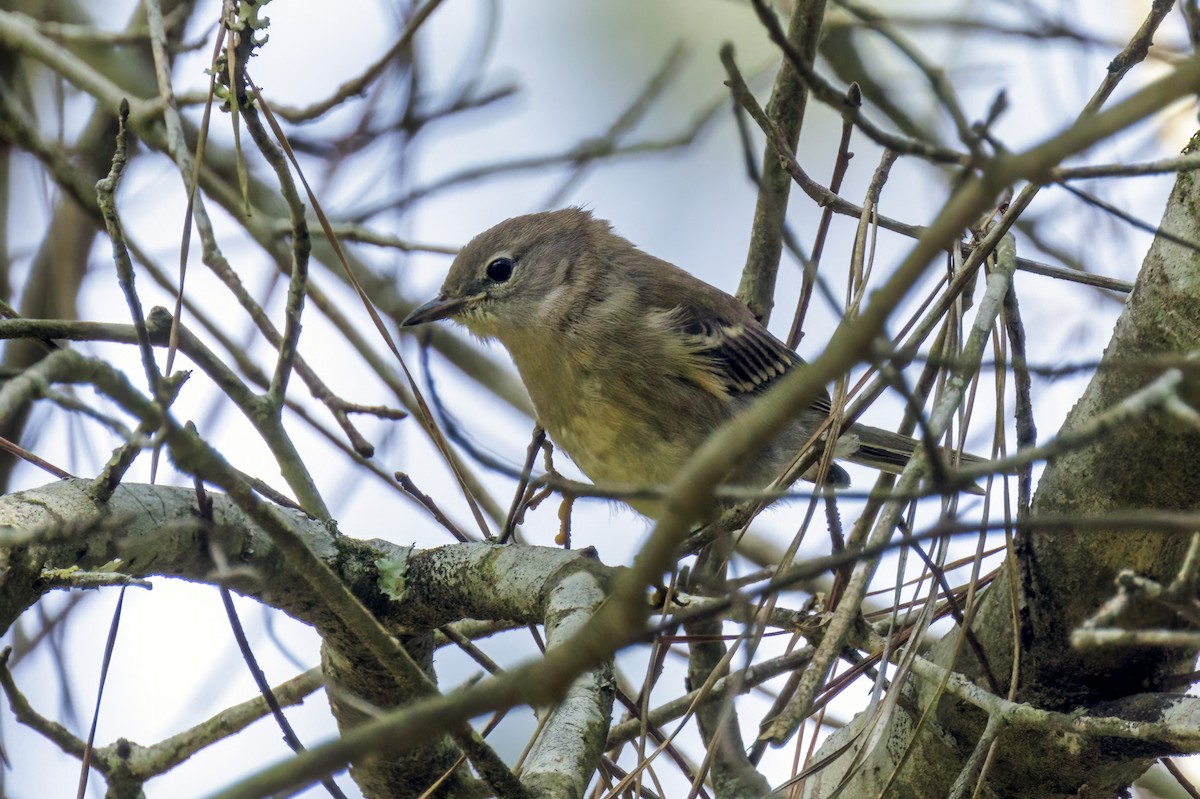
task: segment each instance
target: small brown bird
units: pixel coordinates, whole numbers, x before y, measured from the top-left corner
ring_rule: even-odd
[[[643,252],[613,232],[610,224],[577,207],[511,218],[475,237],[456,257],[438,297],[415,309],[400,323],[405,326],[452,318],[483,339],[497,338],[510,353],[532,400],[540,424],[591,479],[599,484],[650,487],[665,486],[712,432],[743,409],[777,378],[805,362],[772,335],[740,301],[665,261]],[[736,486],[764,488],[781,473],[831,411],[829,395],[825,394],[802,410],[782,436],[728,480]],[[900,472],[919,442],[878,428],[855,423],[836,443],[836,456],[892,473]],[[828,480],[839,487],[850,483],[844,470],[835,466]],[[634,507],[653,514],[653,503],[633,502]]]

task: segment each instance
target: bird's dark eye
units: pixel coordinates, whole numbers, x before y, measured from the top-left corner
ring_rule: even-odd
[[[515,264],[515,260],[505,257],[495,259],[486,267],[486,275],[492,280],[496,282],[505,282],[511,277]]]

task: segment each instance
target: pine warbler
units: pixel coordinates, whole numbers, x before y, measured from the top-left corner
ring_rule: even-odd
[[[577,207],[508,219],[474,238],[456,257],[438,297],[413,310],[401,323],[402,327],[451,318],[482,339],[498,339],[509,352],[532,399],[539,423],[589,478],[601,485],[664,487],[707,437],[783,374],[804,362],[768,331],[742,302],[667,262],[646,253],[612,231],[610,224]],[[782,436],[727,481],[732,485],[762,489],[779,476],[832,409],[826,393],[800,412]],[[912,438],[856,423],[837,442],[835,456],[898,474],[918,443]],[[850,483],[844,470],[835,466],[827,481],[840,486]],[[653,503],[634,502],[635,508],[653,514]]]

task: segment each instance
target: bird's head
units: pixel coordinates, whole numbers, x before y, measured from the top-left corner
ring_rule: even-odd
[[[504,338],[504,333],[536,326],[552,315],[569,311],[570,303],[577,301],[578,288],[586,282],[577,272],[591,267],[585,255],[592,251],[596,236],[610,235],[608,223],[593,218],[591,213],[578,207],[511,218],[476,236],[458,254],[437,297],[415,309],[401,323],[402,327],[445,319],[458,321],[478,336]]]

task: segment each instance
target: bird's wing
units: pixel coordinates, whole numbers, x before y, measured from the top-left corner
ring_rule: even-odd
[[[669,322],[703,375],[699,382],[710,390],[717,390],[726,397],[752,394],[763,390],[777,378],[804,362],[799,356],[752,318],[734,322],[708,310],[702,313],[688,307],[676,307],[670,315]],[[831,412],[831,402],[827,392],[823,391],[812,403],[812,408],[827,414]]]

